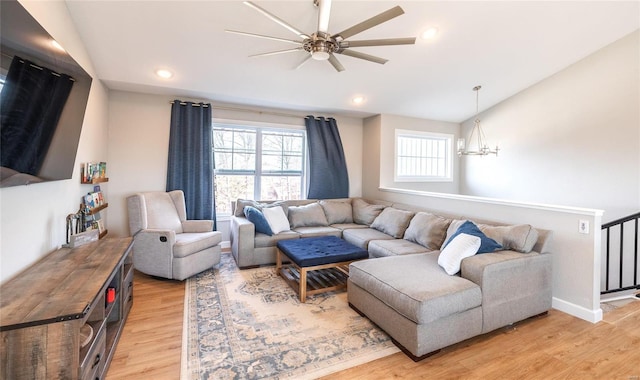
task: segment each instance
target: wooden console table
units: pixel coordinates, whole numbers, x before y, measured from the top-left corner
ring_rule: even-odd
[[[132,238],[107,238],[72,249],[62,248],[47,255],[23,272],[0,287],[0,331],[2,342],[0,349],[0,379],[103,379],[110,363],[125,322],[133,302],[133,277]]]

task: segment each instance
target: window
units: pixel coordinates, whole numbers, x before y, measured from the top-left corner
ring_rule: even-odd
[[[396,130],[395,137],[395,181],[400,182],[443,181],[452,181],[452,147],[453,135],[428,132],[401,130]]]
[[[304,194],[306,145],[304,130],[296,130],[242,126],[214,123],[213,128],[213,139],[216,168],[215,179],[216,212],[220,214],[231,214],[231,202],[239,198],[263,200],[278,200],[301,199]]]

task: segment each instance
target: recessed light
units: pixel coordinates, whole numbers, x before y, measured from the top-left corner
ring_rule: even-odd
[[[365,100],[366,99],[362,96],[357,96],[351,99],[354,104],[362,104]]]
[[[165,69],[160,69],[156,70],[156,75],[164,79],[168,79],[172,77],[173,75],[174,74],[170,71]]]
[[[64,48],[55,40],[52,39],[51,41],[51,45],[58,50],[64,52],[66,52]]]
[[[438,33],[438,29],[434,27],[432,27],[427,29],[421,34],[421,37],[424,39],[433,39]]]

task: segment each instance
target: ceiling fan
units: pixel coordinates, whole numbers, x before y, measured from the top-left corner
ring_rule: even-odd
[[[293,40],[277,37],[226,29],[226,32],[242,35],[279,41],[299,45],[294,48],[251,55],[250,57],[266,56],[301,51],[309,53],[296,69],[300,67],[311,58],[318,60],[328,60],[338,72],[344,71],[344,67],[338,60],[334,54],[340,54],[381,64],[385,64],[389,60],[350,49],[356,47],[398,45],[415,44],[416,37],[347,41],[347,39],[357,34],[404,14],[403,10],[399,5],[335,34],[329,34],[328,30],[331,7],[331,0],[313,0],[314,5],[319,8],[318,17],[318,26],[317,31],[311,34],[306,34],[259,6],[250,1],[244,1],[244,4],[256,10],[283,27],[297,35],[301,40]]]

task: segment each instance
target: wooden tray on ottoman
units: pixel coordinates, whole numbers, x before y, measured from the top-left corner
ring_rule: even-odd
[[[346,288],[346,284],[348,276],[348,267],[351,262],[368,258],[368,252],[335,236],[324,236],[320,237],[304,238],[293,240],[282,240],[277,243],[276,271],[297,293],[301,303],[305,303],[307,295],[337,290]],[[283,265],[283,258],[289,259],[290,263]]]

